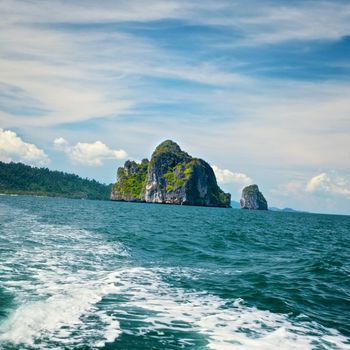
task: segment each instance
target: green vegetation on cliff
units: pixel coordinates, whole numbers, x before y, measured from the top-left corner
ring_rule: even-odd
[[[120,197],[123,197],[124,199],[129,198],[129,200],[135,199],[136,200],[141,200],[142,192],[145,185],[147,173],[148,165],[148,160],[145,159],[139,164],[133,161],[127,161],[124,167],[119,167],[117,174],[118,181],[112,187],[112,193],[118,193]]]
[[[166,140],[157,146],[152,155],[151,161],[150,164],[152,166],[155,159],[159,156],[163,154],[171,154],[173,157],[186,158],[190,159],[191,158],[186,152],[182,151],[180,147],[177,144],[170,140]]]
[[[94,180],[84,179],[76,175],[57,171],[52,171],[46,168],[39,168],[33,167],[19,163],[6,163],[0,162],[0,193],[11,194],[20,194],[35,195],[87,199],[108,200],[110,195],[111,186],[102,184]]]
[[[166,184],[166,188],[167,192],[175,191],[177,189],[182,187],[189,178],[192,171],[193,160],[188,162],[181,162],[176,165],[177,166],[171,167],[170,167],[164,175],[163,174]]]
[[[174,142],[170,140],[166,140],[156,147],[149,162],[145,160],[140,164],[133,161],[127,161],[123,168],[118,169],[116,184],[112,187],[111,199],[125,201],[138,201],[158,203],[209,206],[230,207],[230,195],[223,192],[217,184],[214,172],[208,163],[201,159],[194,158],[185,152]]]

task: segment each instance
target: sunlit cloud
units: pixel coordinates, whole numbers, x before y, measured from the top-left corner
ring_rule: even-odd
[[[23,141],[15,132],[8,130],[4,130],[0,128],[0,160],[5,162],[18,161],[26,163],[26,164],[43,166],[48,164],[51,161],[44,151],[33,144]]]
[[[115,150],[111,149],[106,145],[100,141],[97,141],[93,143],[85,143],[79,142],[74,145],[70,145],[68,141],[61,137],[54,140],[54,144],[58,150],[61,150],[68,155],[69,158],[74,162],[82,165],[93,166],[102,166],[104,160],[109,159],[123,159],[127,157],[127,153],[123,149]]]
[[[308,182],[306,186],[306,192],[320,194],[327,194],[343,196],[350,198],[350,181],[344,177],[326,173],[322,173],[311,178]]]
[[[253,183],[253,181],[250,177],[243,173],[238,172],[234,172],[230,170],[226,169],[222,169],[215,165],[212,166],[212,167],[216,177],[218,184],[226,191],[230,192],[232,195],[232,199],[238,199],[241,194],[241,192],[244,187]]]
[[[236,172],[233,172],[227,169],[220,169],[218,166],[214,165],[212,167],[216,176],[217,180],[219,184],[231,184],[233,183],[242,185],[247,185],[252,183],[253,182],[251,178],[245,174]]]

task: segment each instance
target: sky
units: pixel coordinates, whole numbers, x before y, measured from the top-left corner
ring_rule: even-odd
[[[257,183],[271,206],[289,207],[312,212],[350,214],[350,2],[341,0],[192,0],[110,0],[90,1],[1,0],[0,5],[0,161],[14,161],[74,173],[106,183],[114,182],[117,168],[128,159],[140,160],[150,156],[155,146],[166,139],[172,139],[191,155],[204,159],[212,165],[221,187],[232,194],[232,199],[239,200],[242,186]]]

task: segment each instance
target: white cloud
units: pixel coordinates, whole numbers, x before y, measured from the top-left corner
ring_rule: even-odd
[[[8,130],[4,130],[0,128],[0,160],[5,162],[16,161],[21,161],[21,162],[33,165],[38,165],[40,166],[48,164],[50,161],[48,157],[43,150],[39,149],[36,145],[24,142],[15,132]]]
[[[8,0],[3,0],[0,8],[4,14],[5,23],[16,21],[25,21],[28,17],[33,20],[39,23],[47,23],[49,18],[51,22],[66,23],[98,23],[111,22],[140,21],[144,22],[176,17],[177,10],[181,8],[181,1],[170,1],[164,2],[160,0],[152,0],[144,1],[134,0],[133,2],[127,1],[104,1],[104,6],[99,6],[99,2],[95,1],[81,1],[77,0],[73,2],[52,1],[49,3],[43,3],[38,0],[27,2]]]
[[[113,118],[129,112],[142,103],[153,103],[158,94],[144,89],[143,80],[151,78],[170,78],[217,86],[227,86],[233,84],[245,84],[250,80],[241,74],[228,72],[212,64],[203,64],[193,65],[186,59],[169,53],[150,42],[132,35],[118,33],[98,32],[93,34],[84,32],[79,33],[79,38],[73,33],[45,28],[45,30],[23,26],[14,25],[0,30],[0,45],[5,53],[0,60],[0,67],[3,73],[0,80],[7,95],[16,89],[16,94],[11,94],[11,98],[0,96],[0,104],[7,106],[7,112],[2,115],[1,121],[10,127],[19,126],[46,126],[83,121],[96,118]],[[26,111],[35,109],[36,113],[29,115]],[[12,106],[23,106],[20,110]],[[137,57],[143,57],[142,62]]]
[[[54,140],[54,145],[59,149],[65,152],[73,162],[84,165],[93,166],[99,166],[103,165],[103,160],[108,159],[123,159],[127,157],[127,153],[123,149],[117,150],[113,150],[99,140],[93,143],[83,143],[79,142],[75,145],[71,146],[68,141],[61,137]]]
[[[245,174],[241,173],[235,173],[227,169],[220,169],[218,166],[214,165],[212,167],[216,176],[218,183],[223,184],[239,184],[243,186],[246,185],[253,183],[252,179]]]
[[[242,1],[221,0],[216,2],[209,0],[195,1],[177,0],[161,1],[163,0],[105,1],[103,7],[96,1],[77,1],[71,2],[51,1],[47,3],[37,0],[26,2],[15,0],[2,0],[0,7],[0,13],[3,13],[3,21],[4,25],[16,23],[85,23],[148,22],[160,20],[175,19],[192,23],[232,28],[240,31],[244,40],[251,43],[264,44],[278,43],[290,40],[336,40],[350,33],[350,7],[347,2],[334,0],[324,1],[300,1],[296,2],[278,1],[273,2],[260,0],[246,2]]]
[[[350,184],[349,180],[343,177],[332,174],[322,173],[313,177],[309,180],[306,186],[306,192],[312,193],[327,194],[339,195],[344,196],[350,198]]]
[[[326,173],[322,173],[318,175],[311,178],[308,182],[306,187],[306,191],[309,192],[315,192],[319,187],[323,187],[324,185],[325,184],[329,182],[330,180],[327,174]]]
[[[68,141],[62,137],[61,137],[54,139],[54,144],[57,148],[61,149],[65,149],[70,146],[69,145]]]
[[[0,44],[3,54],[0,60],[1,80],[9,89],[17,89],[12,101],[5,101],[10,107],[0,117],[0,122],[7,127],[44,126],[84,121],[94,118],[111,118],[129,113],[143,103],[153,103],[161,89],[145,92],[143,79],[154,77],[178,79],[221,87],[229,86],[241,91],[243,85],[256,84],[253,79],[236,71],[228,71],[220,61],[211,60],[198,62],[186,55],[167,50],[155,40],[151,40],[144,37],[104,29],[96,31],[80,30],[78,34],[68,27],[47,25],[57,23],[75,23],[142,22],[172,19],[193,23],[224,26],[234,32],[239,31],[242,39],[227,42],[251,44],[278,43],[289,40],[305,40],[324,39],[337,40],[350,33],[350,6],[341,2],[325,1],[318,3],[273,5],[263,1],[256,7],[249,5],[249,12],[245,3],[222,0],[215,4],[211,1],[190,2],[181,0],[164,2],[159,0],[125,2],[107,1],[102,9],[96,1],[80,1],[70,2],[52,1],[46,4],[36,0],[29,2],[5,0],[0,3]],[[26,112],[35,108],[41,112],[30,115]],[[214,44],[227,45],[226,40]],[[12,106],[24,106],[20,111]],[[165,100],[172,99],[169,91]],[[2,105],[4,97],[0,96]]]
[[[277,44],[288,41],[332,40],[338,40],[350,33],[350,7],[348,3],[333,1],[310,2],[312,1],[297,4],[289,3],[280,5],[272,4],[259,7],[249,15],[244,15],[237,19],[236,25],[240,26],[245,34],[242,42],[251,45]]]

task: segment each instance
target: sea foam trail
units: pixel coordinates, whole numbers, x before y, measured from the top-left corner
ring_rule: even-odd
[[[116,292],[116,287],[108,279],[109,271],[103,266],[103,259],[115,259],[128,255],[123,246],[117,243],[107,244],[94,233],[68,226],[58,226],[40,223],[35,216],[28,214],[24,211],[11,209],[11,216],[14,220],[8,220],[2,229],[6,242],[6,246],[16,247],[15,251],[2,250],[1,266],[3,286],[9,292],[15,295],[14,308],[7,319],[0,325],[0,347],[17,343],[19,347],[39,348],[53,347],[56,343],[58,350],[63,343],[67,349],[72,348],[78,344],[93,347],[101,347],[107,342],[113,341],[120,333],[118,321],[102,308],[98,304],[106,294]]]
[[[219,350],[246,349],[279,349],[283,350],[302,349],[350,349],[349,339],[341,335],[335,330],[326,328],[313,322],[297,321],[292,322],[287,315],[272,313],[245,306],[242,299],[235,300],[233,304],[216,296],[204,293],[189,292],[179,288],[173,288],[162,281],[161,276],[179,273],[179,269],[156,269],[135,268],[126,270],[121,270],[110,275],[111,283],[114,279],[118,286],[120,294],[127,294],[129,299],[118,306],[127,310],[131,308],[147,310],[151,313],[142,319],[143,326],[139,334],[145,334],[149,332],[158,332],[159,337],[163,337],[166,329],[183,331],[186,327],[190,330],[204,335],[208,341],[208,349]],[[192,340],[187,339],[190,345]]]
[[[42,222],[39,218],[20,209],[7,208],[6,218],[2,221],[0,241],[1,261],[0,265],[2,287],[16,297],[7,318],[0,324],[0,349],[76,349],[78,345],[90,349],[102,348],[108,343],[115,342],[118,349],[118,341],[124,333],[137,338],[139,344],[151,337],[160,339],[164,349],[175,348],[167,345],[177,340],[176,348],[196,349],[196,340],[201,335],[201,349],[223,350],[246,349],[268,350],[277,348],[281,350],[303,349],[350,349],[350,341],[335,330],[326,328],[303,317],[292,319],[286,315],[274,313],[247,306],[242,299],[231,300],[221,298],[213,294],[180,288],[165,282],[169,274],[179,280],[186,278],[195,279],[196,270],[188,268],[173,268],[125,267],[123,263],[134,263],[122,243],[108,241],[99,234],[67,225],[55,225]]]
[[[104,285],[101,282],[93,284],[83,284],[66,286],[59,291],[43,301],[29,302],[21,305],[13,312],[9,318],[1,328],[3,332],[0,336],[1,341],[34,346],[34,342],[48,338],[53,342],[58,342],[67,343],[67,345],[81,344],[85,337],[93,334],[94,341],[92,343],[102,345],[108,341],[113,341],[119,334],[119,322],[112,317],[100,312],[95,306],[100,301],[104,295],[115,291],[113,286]],[[101,330],[88,329],[83,321],[83,317],[87,318],[90,313],[98,317]],[[72,334],[78,331],[82,334],[79,336]],[[42,344],[37,347],[42,347]]]

